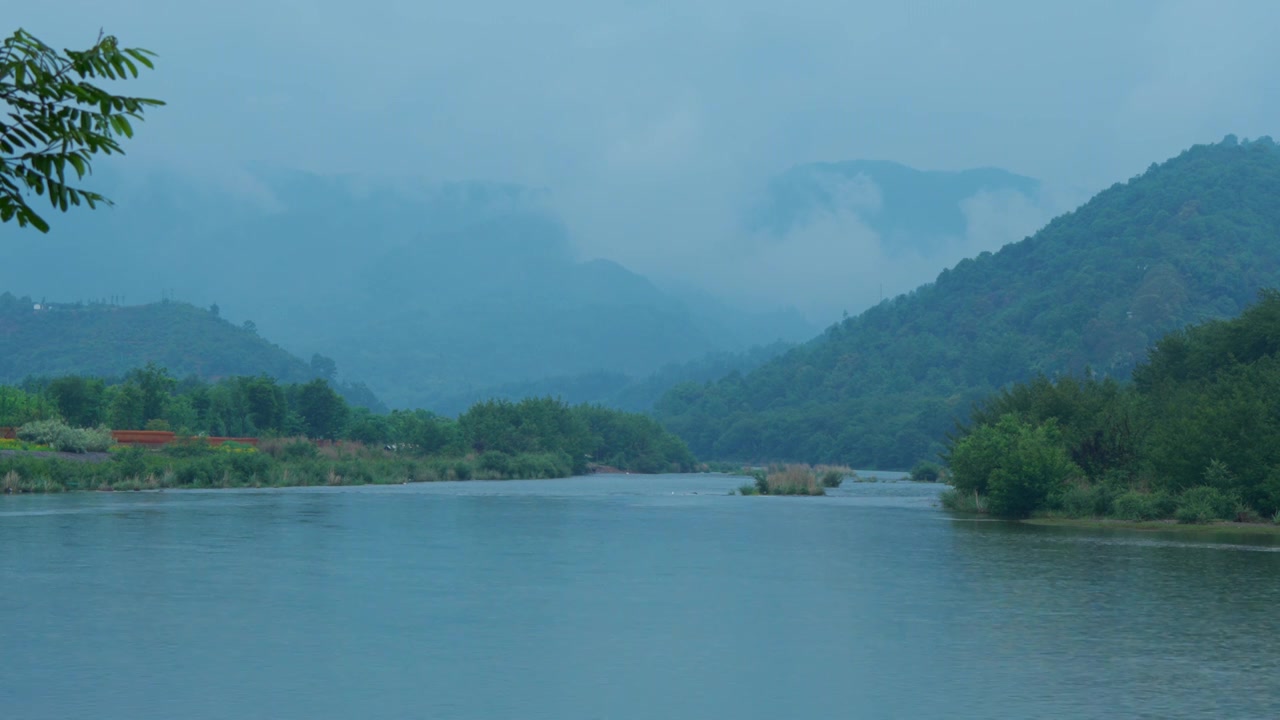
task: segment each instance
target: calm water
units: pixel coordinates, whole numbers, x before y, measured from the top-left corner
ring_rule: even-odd
[[[856,483],[822,499],[726,497],[743,480],[714,476],[625,476],[546,481],[271,491],[0,497],[0,716],[7,719],[294,718],[638,719],[675,718],[1276,718],[1280,710],[1280,548],[1268,540],[1236,545],[1224,539],[1056,529],[950,519],[934,506],[935,486]]]

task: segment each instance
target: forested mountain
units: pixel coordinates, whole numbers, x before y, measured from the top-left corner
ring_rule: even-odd
[[[7,292],[0,295],[0,384],[12,384],[29,377],[76,375],[118,377],[152,362],[177,377],[193,376],[207,380],[240,375],[251,376],[266,375],[287,383],[305,382],[319,376],[332,380],[336,368],[322,356],[309,364],[259,336],[251,324],[237,327],[214,312],[176,301],[124,307],[107,303],[49,303],[27,297],[19,298]],[[379,410],[383,407],[367,388],[359,384],[335,383],[335,387],[352,404]]]
[[[233,175],[217,184],[164,174],[112,180],[106,172],[96,187],[118,202],[110,211],[67,214],[48,236],[14,234],[3,237],[6,259],[0,266],[0,289],[72,299],[122,296],[134,302],[166,295],[204,305],[217,302],[236,323],[251,319],[263,334],[305,358],[316,352],[334,358],[345,373],[366,381],[389,405],[433,408],[459,394],[483,395],[490,386],[608,370],[636,377],[716,351],[737,350],[783,337],[795,342],[813,332],[799,315],[724,317],[720,308],[700,308],[671,296],[646,279],[611,261],[579,261],[567,232],[540,190],[494,183],[439,184],[274,172]]]
[[[1103,375],[1126,376],[1156,338],[1190,323],[1236,315],[1265,287],[1280,285],[1280,203],[1280,152],[1269,138],[1243,143],[1230,136],[1221,143],[1195,147],[1123,184],[1118,184],[1024,240],[965,261],[941,273],[935,281],[828,328],[823,335],[748,374],[733,375],[710,385],[687,384],[672,390],[658,404],[658,415],[702,457],[843,462],[862,467],[904,467],[936,453],[956,419],[965,417],[973,401],[999,387],[1041,373],[1078,372],[1088,367]]]
[[[734,372],[747,372],[782,354],[792,346],[781,341],[765,346],[759,346],[738,353],[724,352],[711,353],[687,362],[670,364],[649,375],[638,378],[620,373],[604,371],[500,385],[446,398],[436,408],[439,413],[454,415],[479,402],[493,398],[511,400],[534,397],[557,396],[572,404],[596,404],[627,411],[646,412],[669,389],[683,383],[692,382],[702,383],[718,379]]]

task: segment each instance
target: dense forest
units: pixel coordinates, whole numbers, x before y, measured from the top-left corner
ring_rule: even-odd
[[[649,417],[588,405],[571,406],[554,398],[529,398],[518,402],[490,401],[475,405],[455,419],[420,411],[395,411],[383,415],[350,405],[321,377],[302,383],[281,383],[265,375],[229,377],[210,384],[193,376],[180,381],[155,364],[128,372],[118,383],[79,375],[27,380],[20,386],[0,386],[0,425],[20,428],[43,421],[58,420],[73,428],[107,426],[117,429],[173,430],[180,436],[214,436],[340,440],[376,450],[416,456],[465,460],[490,477],[537,477],[583,473],[596,464],[637,472],[693,470],[696,461],[685,444]],[[74,452],[82,447],[53,448]],[[0,462],[0,476],[8,467]]]
[[[1133,521],[1174,517],[1185,522],[1231,519],[1280,518],[1280,331],[1280,291],[1264,290],[1258,303],[1233,320],[1211,321],[1171,333],[1157,343],[1147,360],[1134,370],[1131,384],[1089,375],[1051,380],[1042,376],[1004,390],[980,404],[969,423],[950,441],[947,454],[955,492],[948,500],[955,507],[981,506],[998,515],[1021,517],[1044,511],[1075,516],[1110,515]]]
[[[685,384],[671,390],[657,404],[657,416],[701,456],[721,459],[835,462],[873,468],[906,468],[943,450],[942,440],[957,420],[965,420],[973,403],[1006,385],[1042,374],[1081,373],[1088,367],[1099,377],[1126,377],[1156,339],[1187,324],[1239,314],[1261,288],[1280,285],[1280,257],[1274,250],[1280,231],[1280,152],[1269,137],[1246,143],[1229,136],[1218,144],[1197,146],[1127,182],[1107,189],[1077,210],[1057,218],[1034,236],[943,270],[936,281],[828,328],[823,335],[746,374],[734,374],[710,384]]]
[[[186,303],[168,301],[136,306],[123,306],[110,301],[63,303],[15,296],[7,292],[0,295],[0,383],[15,383],[29,377],[72,375],[115,377],[152,362],[179,376],[193,375],[206,380],[239,375],[267,375],[285,382],[303,382],[318,376],[333,381],[337,365],[330,359],[315,354],[309,364],[259,336],[251,321],[237,326],[220,317],[217,305],[205,310]],[[333,382],[334,387],[352,404],[376,410],[386,409],[367,387],[360,383]]]

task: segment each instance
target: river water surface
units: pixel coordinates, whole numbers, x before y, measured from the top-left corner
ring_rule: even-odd
[[[545,481],[446,483],[387,487],[0,497],[0,717],[8,719],[405,718],[518,719],[1087,718],[1275,718],[1280,716],[1280,548],[1273,540],[1053,528],[953,519],[935,507],[939,487],[906,483],[848,484],[827,498],[729,497],[742,478],[695,476],[605,476]]]

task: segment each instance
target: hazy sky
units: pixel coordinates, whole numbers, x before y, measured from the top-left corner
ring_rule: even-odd
[[[88,46],[101,26],[123,42],[159,52],[159,70],[133,87],[171,103],[150,117],[129,152],[141,163],[160,162],[221,174],[244,164],[520,182],[551,189],[586,255],[606,255],[645,272],[703,264],[737,241],[733,222],[745,195],[769,175],[801,162],[867,158],[895,160],[924,170],[996,166],[1041,179],[1069,197],[1094,192],[1198,142],[1277,133],[1280,93],[1275,92],[1280,2],[1015,1],[906,3],[593,0],[418,2],[406,0],[223,0],[212,2],[62,0],[27,4],[17,22],[54,46]],[[787,262],[767,255],[748,258],[728,272],[688,272],[719,288],[732,288],[734,274]],[[857,264],[870,278],[885,269],[847,249],[841,263],[817,269],[835,275]],[[1042,218],[1017,207],[1029,220],[1005,223],[1013,235],[1031,231]],[[798,254],[797,283],[814,259]],[[816,253],[827,240],[808,238]]]

